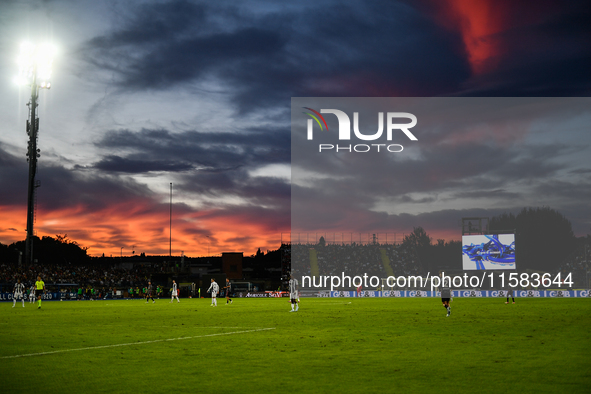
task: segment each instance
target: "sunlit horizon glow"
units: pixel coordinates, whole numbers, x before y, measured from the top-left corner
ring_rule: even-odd
[[[80,247],[87,248],[90,256],[128,256],[134,251],[136,256],[143,252],[147,255],[169,255],[169,216],[165,209],[158,212],[141,212],[145,208],[131,204],[119,204],[91,214],[85,213],[83,207],[65,208],[46,212],[38,211],[35,228],[37,237],[67,235],[68,240],[77,243]],[[279,249],[281,241],[281,232],[289,234],[289,228],[270,229],[263,223],[251,222],[248,217],[236,217],[232,218],[216,217],[216,212],[211,211],[198,214],[181,216],[173,214],[172,233],[172,256],[181,256],[197,257],[209,255],[214,256],[226,252],[243,252],[245,256],[254,254],[259,247],[262,251]],[[26,209],[22,207],[0,207],[1,211],[9,213],[4,219],[4,223],[12,223],[14,227],[0,229],[0,243],[9,244],[26,240]],[[199,228],[194,224],[199,221]]]

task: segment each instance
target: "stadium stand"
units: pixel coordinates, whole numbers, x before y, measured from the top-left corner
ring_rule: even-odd
[[[367,245],[351,244],[340,245],[336,244],[323,245],[292,244],[292,267],[296,275],[317,275],[341,275],[344,271],[345,275],[365,275],[383,277],[394,275],[420,275],[425,274],[414,250],[404,245],[389,245],[371,244]]]

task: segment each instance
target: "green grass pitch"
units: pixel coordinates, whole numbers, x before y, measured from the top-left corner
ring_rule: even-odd
[[[141,300],[44,302],[39,311],[34,303],[12,308],[12,303],[0,303],[0,393],[176,393],[180,392],[209,393],[408,393],[415,392],[566,393],[591,393],[591,299],[518,299],[516,304],[505,305],[504,299],[482,299],[456,298],[452,304],[452,315],[448,317],[438,298],[367,299],[301,298],[300,312],[292,313],[287,299],[237,299],[231,305],[225,306],[225,299],[219,299],[219,307],[211,308],[209,299],[183,299],[178,303],[163,299],[147,304]]]

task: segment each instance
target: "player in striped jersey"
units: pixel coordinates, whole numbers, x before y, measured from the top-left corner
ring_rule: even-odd
[[[14,286],[13,295],[13,307],[15,307],[16,303],[16,301],[19,297],[22,301],[22,306],[25,307],[25,303],[24,296],[25,286],[21,282],[19,278]]]
[[[32,303],[34,302],[35,298],[35,285],[31,285],[30,289],[29,298],[29,302]]]
[[[207,292],[211,292],[212,296],[212,301],[211,306],[217,306],[217,297],[216,299],[217,294],[219,291],[219,286],[215,281],[213,277],[211,280],[211,284]]]
[[[172,290],[172,295],[170,303],[172,303],[175,297],[176,297],[177,301],[178,304],[180,301],[178,297],[178,288],[176,283],[174,279],[173,281]]]
[[[295,279],[292,275],[291,278],[289,282],[290,298],[291,302],[291,310],[290,312],[298,311],[299,309],[299,296],[298,292],[299,286],[297,279]],[[294,309],[295,306],[295,311]]]

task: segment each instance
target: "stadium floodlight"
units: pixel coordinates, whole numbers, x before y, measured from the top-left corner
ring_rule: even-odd
[[[29,85],[31,88],[31,98],[28,104],[29,112],[26,127],[26,131],[29,138],[27,157],[29,164],[28,197],[27,222],[27,232],[25,256],[25,261],[30,264],[34,263],[33,254],[33,241],[34,233],[33,229],[35,218],[35,189],[40,186],[39,182],[35,181],[37,160],[40,156],[37,146],[39,123],[37,112],[39,89],[51,89],[51,80],[53,58],[56,52],[55,47],[50,44],[34,45],[28,42],[26,42],[20,45],[20,53],[17,59],[19,70],[14,81],[21,85]]]
[[[50,81],[51,77],[53,60],[56,50],[54,46],[50,44],[34,45],[28,42],[23,42],[20,47],[20,53],[17,59],[19,70],[18,74],[15,78],[15,82],[20,85],[30,85],[34,84],[40,87],[49,89],[51,85]]]

